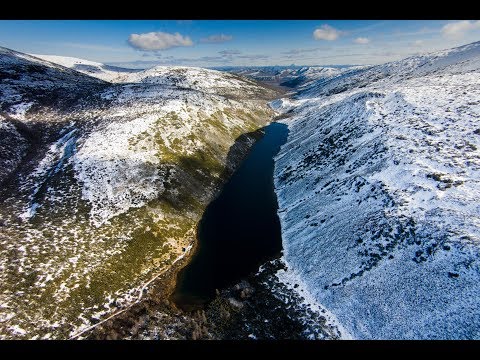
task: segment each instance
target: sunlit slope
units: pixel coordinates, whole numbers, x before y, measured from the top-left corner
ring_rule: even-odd
[[[463,339],[480,337],[480,273],[479,262],[480,218],[480,42],[460,47],[377,66],[346,70],[337,76],[312,83],[300,91],[293,100],[278,101],[274,103],[279,109],[291,114],[289,138],[276,159],[275,178],[286,260],[292,272],[299,276],[314,299],[332,312],[353,337],[364,339]]]

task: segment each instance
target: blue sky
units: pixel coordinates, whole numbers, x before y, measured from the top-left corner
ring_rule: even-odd
[[[140,21],[114,20],[99,21],[91,20],[46,21],[42,20],[2,20],[0,24],[0,46],[28,53],[70,56],[121,66],[143,68],[158,64],[167,65],[211,66],[280,65],[317,65],[376,64],[399,59],[418,53],[448,48],[480,40],[480,21],[465,20],[461,21],[401,21],[397,20],[379,21],[340,20],[336,21],[288,20],[193,20],[144,20]]]

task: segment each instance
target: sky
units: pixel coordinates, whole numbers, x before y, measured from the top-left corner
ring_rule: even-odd
[[[0,20],[0,46],[27,53],[68,56],[119,66],[134,68],[147,68],[157,65],[179,65],[208,67],[231,66],[307,65],[354,65],[377,64],[401,59],[411,55],[454,47],[480,40],[480,21],[468,20],[401,20],[331,20],[164,20]]]

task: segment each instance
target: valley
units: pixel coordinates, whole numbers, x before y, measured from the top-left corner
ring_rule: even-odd
[[[227,67],[216,70],[188,67],[158,66],[145,70],[126,69],[80,59],[46,55],[28,55],[0,47],[0,339],[479,339],[479,264],[480,126],[480,41],[466,45],[378,65],[333,67]]]

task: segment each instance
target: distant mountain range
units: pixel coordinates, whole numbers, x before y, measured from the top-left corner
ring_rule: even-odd
[[[331,66],[274,66],[252,67],[229,67],[217,68],[217,69],[237,74],[263,82],[273,84],[292,89],[304,84],[307,82],[336,74],[343,68],[352,67],[345,64],[345,66]]]

